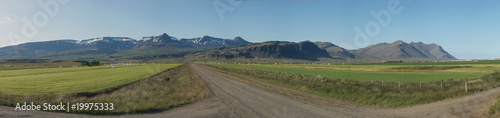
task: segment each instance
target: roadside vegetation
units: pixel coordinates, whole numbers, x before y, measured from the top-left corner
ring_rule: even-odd
[[[325,97],[332,98],[357,104],[377,107],[382,108],[394,108],[410,106],[438,101],[483,91],[500,86],[500,72],[493,72],[476,78],[464,79],[460,77],[462,79],[448,79],[446,80],[438,79],[422,82],[401,82],[387,81],[383,82],[378,80],[370,81],[357,81],[349,79],[339,78],[331,78],[320,75],[303,74],[295,71],[289,72],[273,71],[264,69],[246,68],[241,68],[228,66],[222,65],[206,65],[214,70],[228,75],[256,80],[308,93]],[[468,89],[466,93],[465,89],[465,82],[467,82]],[[379,78],[381,77],[373,76],[373,78]],[[303,73],[306,69],[301,69]]]
[[[131,114],[149,112],[168,109],[192,102],[197,101],[209,96],[209,91],[206,87],[203,82],[192,69],[190,65],[186,64],[172,69],[164,73],[160,73],[156,75],[139,81],[119,89],[110,93],[101,93],[92,97],[82,97],[84,96],[68,99],[68,100],[76,102],[87,102],[92,103],[99,102],[114,103],[116,109],[112,111],[80,111],[83,113],[89,112],[93,114],[121,114],[126,113]]]
[[[492,117],[496,117],[496,118],[500,117],[500,96],[498,96],[495,103],[491,106],[490,105],[489,112]]]
[[[171,108],[195,101],[199,100],[209,95],[209,91],[188,64],[157,64],[153,66],[119,67],[112,69],[107,69],[107,67],[98,66],[90,67],[77,67],[81,70],[67,71],[58,73],[54,70],[49,69],[61,69],[59,68],[50,68],[42,74],[36,74],[24,76],[21,74],[11,74],[6,77],[1,78],[0,106],[2,105],[14,107],[17,103],[30,102],[37,104],[47,103],[56,104],[60,102],[81,103],[113,103],[115,109],[111,111],[96,111],[92,110],[74,111],[69,111],[73,113],[98,114],[131,114],[157,111]],[[67,76],[75,76],[79,78],[64,78]],[[11,71],[23,71],[21,70],[8,70]],[[6,71],[0,71],[1,75]],[[24,70],[27,71],[37,71],[31,70]]]

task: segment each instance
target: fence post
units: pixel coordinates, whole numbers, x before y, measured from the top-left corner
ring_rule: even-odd
[[[401,85],[399,80],[398,85],[399,90],[400,89],[400,85]]]
[[[382,86],[384,86],[384,83],[382,79]]]
[[[441,89],[443,85],[443,84],[441,81]]]
[[[467,82],[466,80],[465,83],[465,92],[468,92],[467,87],[468,87]]]
[[[422,83],[420,81],[420,89],[422,87]]]

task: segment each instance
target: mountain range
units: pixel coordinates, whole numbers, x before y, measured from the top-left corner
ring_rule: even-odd
[[[396,41],[392,43],[381,43],[354,50],[347,50],[330,42],[315,42],[305,41],[296,43],[285,41],[269,41],[258,43],[252,43],[247,41],[240,37],[236,37],[232,39],[225,39],[208,36],[193,38],[183,38],[179,39],[168,35],[165,33],[158,36],[148,36],[138,40],[126,37],[102,37],[83,40],[61,40],[38,42],[32,42],[0,48],[0,59],[113,59],[142,59],[144,60],[162,58],[183,58],[187,59],[200,58],[230,59],[237,58],[274,59],[295,59],[316,61],[321,58],[340,59],[410,59],[433,60],[450,60],[457,59],[447,52],[440,46],[436,44],[425,44],[421,42],[413,43],[415,42],[408,43],[401,41]]]
[[[197,58],[224,58],[228,59],[237,58],[260,58],[281,59],[290,59],[313,60],[317,60],[317,58],[331,58],[326,50],[320,48],[312,42],[306,41],[297,43],[284,41],[266,41],[268,42],[250,44],[237,46],[219,48],[207,50],[192,54],[190,55],[197,55]]]
[[[0,59],[34,59],[38,58],[49,59],[60,59],[83,58],[121,57],[125,56],[147,54],[159,54],[177,52],[208,49],[222,47],[242,45],[251,43],[239,37],[235,37],[234,39],[225,39],[207,36],[189,39],[179,39],[170,36],[165,33],[161,35],[157,36],[142,37],[142,39],[138,40],[126,37],[102,37],[83,40],[61,40],[38,42],[32,42],[0,48]]]

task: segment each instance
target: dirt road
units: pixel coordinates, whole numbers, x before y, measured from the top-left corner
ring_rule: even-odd
[[[0,106],[0,117],[94,117],[204,117],[279,117],[336,117],[334,118],[343,117],[382,117],[380,118],[394,117],[485,117],[488,108],[500,93],[500,87],[483,92],[458,98],[433,103],[398,109],[376,109],[359,106],[343,104],[339,106],[332,106],[315,103],[269,91],[246,83],[223,76],[196,65],[192,65],[194,69],[210,90],[212,95],[210,97],[197,102],[172,109],[160,113],[132,115],[110,116],[96,116],[46,112],[36,111],[16,111],[11,107],[6,107]]]

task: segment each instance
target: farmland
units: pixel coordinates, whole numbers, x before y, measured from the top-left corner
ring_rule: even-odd
[[[173,64],[153,64],[136,64],[135,65],[113,64],[116,68],[106,65],[87,67],[69,67],[57,68],[46,66],[40,66],[46,64],[31,64],[35,66],[26,66],[26,68],[37,67],[32,69],[6,69],[0,71],[0,101],[0,105],[13,106],[17,103],[22,102],[34,102],[35,104],[48,103],[56,104],[60,102],[64,102],[111,103],[115,103],[115,110],[101,111],[88,110],[74,111],[70,111],[73,113],[98,114],[131,114],[154,111],[155,110],[163,110],[202,99],[208,96],[208,90],[193,71],[189,65]]]
[[[359,81],[374,81],[397,82],[425,82],[447,80],[451,79],[458,80],[469,78],[475,78],[500,70],[500,62],[492,62],[486,63],[482,62],[476,63],[465,63],[450,62],[446,63],[410,63],[388,64],[383,63],[377,64],[332,64],[328,65],[327,63],[309,64],[265,64],[220,64],[219,66],[238,68],[262,70],[303,74],[312,75],[314,76],[319,75],[330,78],[335,78]]]
[[[212,70],[238,78],[251,79],[260,81],[316,95],[340,100],[362,105],[385,108],[394,108],[410,106],[438,101],[479,92],[500,86],[499,70],[499,66],[496,62],[472,64],[456,63],[451,64],[447,63],[424,63],[420,65],[412,63],[388,64],[326,64],[322,65],[318,64],[257,64],[208,64],[207,67],[212,68]],[[465,90],[464,83],[467,83],[467,90]]]
[[[131,66],[119,65],[115,68],[105,66],[83,67],[74,67],[56,68],[34,69],[8,70],[4,70],[0,71],[0,90],[5,93],[12,94],[32,94],[55,93],[69,93],[89,91],[96,91],[120,85],[128,83],[150,76],[166,69],[181,65],[179,64],[167,64],[155,65],[149,64],[151,65],[141,65]]]

